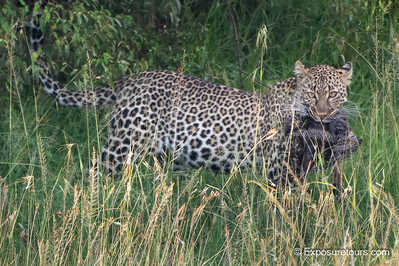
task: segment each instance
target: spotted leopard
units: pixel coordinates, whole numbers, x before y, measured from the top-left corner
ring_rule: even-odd
[[[102,151],[102,161],[105,168],[112,172],[119,171],[128,159],[134,162],[137,158],[147,155],[162,158],[166,155],[171,157],[176,166],[195,168],[206,167],[215,172],[229,172],[235,167],[248,167],[255,166],[266,170],[270,183],[275,184],[287,181],[291,168],[297,176],[302,162],[298,152],[291,158],[292,148],[304,144],[286,133],[287,124],[297,125],[306,117],[322,123],[330,123],[342,111],[343,105],[347,100],[347,88],[352,78],[352,64],[349,62],[338,68],[327,65],[318,65],[307,68],[299,61],[295,62],[294,76],[273,86],[264,94],[257,94],[203,80],[183,73],[168,71],[148,71],[125,77],[110,86],[82,92],[69,91],[61,84],[51,77],[44,60],[44,55],[40,54],[37,62],[40,80],[46,93],[54,97],[60,105],[79,107],[112,105],[113,109],[108,131],[108,136]],[[43,38],[38,24],[31,20],[31,46],[34,51],[39,51]]]

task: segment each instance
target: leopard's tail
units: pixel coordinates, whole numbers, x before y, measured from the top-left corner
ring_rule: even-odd
[[[105,106],[114,104],[116,100],[116,93],[111,87],[102,87],[84,91],[72,91],[65,89],[64,85],[55,80],[51,75],[45,60],[45,57],[42,46],[44,39],[43,33],[40,27],[40,18],[41,14],[40,11],[33,15],[28,27],[31,49],[37,54],[35,62],[38,72],[40,80],[46,93],[54,97],[61,105],[77,107],[92,106]],[[40,1],[40,7],[44,9],[44,1]]]

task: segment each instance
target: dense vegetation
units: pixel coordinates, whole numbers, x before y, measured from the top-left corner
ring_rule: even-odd
[[[347,60],[354,63],[354,75],[349,94],[350,125],[363,141],[361,148],[344,165],[346,193],[339,202],[332,195],[330,169],[313,174],[302,190],[295,193],[284,191],[276,192],[266,187],[266,178],[252,172],[235,172],[230,175],[214,175],[206,170],[178,172],[150,160],[138,162],[125,171],[121,179],[113,179],[89,169],[89,162],[97,155],[106,134],[107,110],[66,108],[56,105],[41,89],[31,65],[36,56],[30,51],[24,25],[29,20],[34,5],[28,1],[4,1],[0,2],[0,117],[0,264],[88,264],[262,264],[346,264],[367,265],[381,262],[399,264],[399,219],[397,207],[399,203],[399,40],[399,5],[394,1],[354,0],[320,1],[168,0],[76,1],[50,2],[43,12],[41,23],[46,39],[44,48],[54,75],[72,89],[81,90],[108,83],[124,75],[150,69],[178,69],[195,76],[251,91],[264,92],[268,86],[291,75],[295,61],[299,59],[308,66],[318,64],[343,65]],[[324,256],[311,255],[310,250],[364,250],[363,254]]]

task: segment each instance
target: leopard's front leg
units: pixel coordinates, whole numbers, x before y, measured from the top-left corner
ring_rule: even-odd
[[[289,172],[287,168],[288,163],[290,158],[289,150],[289,142],[283,130],[279,130],[272,138],[267,146],[268,150],[269,158],[267,166],[268,166],[268,179],[272,184],[285,186],[290,184],[292,181],[289,176]]]

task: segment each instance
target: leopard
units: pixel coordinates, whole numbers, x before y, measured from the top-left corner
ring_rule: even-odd
[[[38,54],[36,63],[39,79],[45,92],[61,105],[68,107],[113,107],[108,128],[108,135],[101,152],[101,162],[106,171],[112,174],[120,172],[128,163],[132,164],[144,156],[151,156],[161,160],[167,156],[177,168],[207,168],[216,173],[228,173],[234,169],[255,167],[264,170],[269,184],[275,187],[279,184],[292,184],[292,168],[296,176],[303,168],[304,154],[314,155],[315,150],[303,154],[305,137],[293,134],[287,134],[287,124],[296,125],[308,118],[319,123],[326,124],[337,119],[347,101],[347,91],[352,79],[352,63],[348,62],[337,68],[329,65],[321,64],[306,68],[298,59],[293,68],[294,76],[277,83],[269,88],[266,93],[255,93],[201,79],[179,71],[161,70],[146,71],[123,77],[109,86],[82,91],[70,91],[60,82],[53,78],[47,66],[43,46],[44,37],[37,19],[32,19],[29,26],[30,44],[33,52]],[[353,132],[347,127],[352,136],[335,134],[339,137],[334,143],[353,143]],[[321,127],[313,126],[318,133],[322,131]],[[331,156],[323,156],[329,161],[333,161]]]

